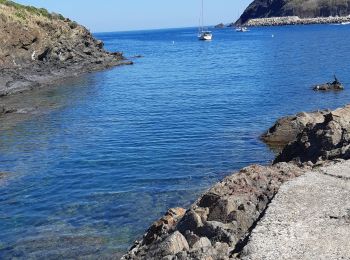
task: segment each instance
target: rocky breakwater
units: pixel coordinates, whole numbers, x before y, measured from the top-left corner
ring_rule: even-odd
[[[295,25],[299,25],[320,24],[337,24],[346,23],[350,22],[350,16],[338,17],[326,17],[304,18],[300,18],[297,16],[287,16],[285,17],[279,17],[259,18],[251,19],[244,23],[245,26],[253,27],[260,26],[274,26]]]
[[[253,26],[263,26],[280,25],[299,24],[332,23],[340,23],[349,21],[350,9],[349,0],[334,0],[330,1],[318,0],[302,0],[304,1],[296,0],[254,0],[246,9],[235,24],[238,26],[249,23]]]
[[[86,28],[60,15],[48,12],[44,9],[38,9],[33,7],[25,6],[6,0],[0,0],[0,96],[8,95],[48,84],[54,80],[77,75],[83,73],[123,64],[130,64],[131,62],[125,60],[122,54],[118,52],[114,53],[107,52],[103,48],[103,42],[96,40]]]
[[[217,184],[204,194],[186,211],[182,209],[172,209],[162,218],[151,226],[141,241],[137,241],[126,255],[121,259],[226,259],[235,258],[245,245],[252,229],[262,215],[282,184],[287,181],[303,174],[305,170],[291,164],[282,163],[272,166],[251,166],[226,178]]]

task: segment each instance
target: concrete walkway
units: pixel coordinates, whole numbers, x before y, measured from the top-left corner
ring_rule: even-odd
[[[275,260],[288,259],[294,260],[301,259],[314,260],[350,259],[350,161],[346,161],[310,172],[283,185],[267,210],[266,214],[253,231],[249,241],[247,245],[244,249],[242,259],[247,260],[271,259]]]

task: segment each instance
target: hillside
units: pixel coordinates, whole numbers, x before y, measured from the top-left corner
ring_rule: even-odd
[[[332,16],[346,16],[350,14],[350,0],[254,0],[248,7],[237,21],[236,24],[245,24],[248,20],[258,18],[276,17],[291,16],[297,16],[301,18],[327,17]]]
[[[50,13],[46,10],[18,4],[11,1],[4,0],[0,0],[0,75],[1,79],[0,84],[0,96],[10,94],[32,88],[39,85],[49,82],[54,78],[74,75],[74,74],[96,70],[120,64],[124,59],[121,53],[109,53],[103,49],[103,42],[96,40],[86,28],[58,14]]]

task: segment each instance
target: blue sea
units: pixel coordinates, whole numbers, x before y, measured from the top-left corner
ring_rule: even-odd
[[[311,90],[312,85],[333,80],[333,73],[350,89],[350,26],[316,25],[254,28],[243,34],[230,29],[213,30],[214,40],[210,42],[197,41],[197,28],[125,32],[99,33],[94,35],[105,42],[105,48],[111,51],[122,51],[124,55],[134,61],[134,65],[113,68],[105,71],[93,73],[59,83],[57,87],[36,93],[33,98],[50,105],[50,110],[32,116],[0,131],[0,171],[7,172],[8,177],[0,183],[0,259],[26,259],[30,258],[51,259],[83,258],[96,259],[117,257],[128,249],[134,240],[140,238],[148,226],[165,213],[168,208],[178,206],[187,207],[203,192],[218,180],[240,168],[253,164],[269,164],[275,155],[258,137],[280,117],[298,112],[340,107],[350,101],[349,89],[342,92],[316,93]],[[143,58],[132,58],[141,54]]]

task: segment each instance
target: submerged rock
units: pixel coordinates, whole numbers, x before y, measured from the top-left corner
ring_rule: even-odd
[[[327,91],[336,90],[334,91],[344,90],[344,87],[341,82],[339,82],[335,75],[334,77],[334,81],[329,83],[321,84],[314,86],[313,89],[315,91]]]

